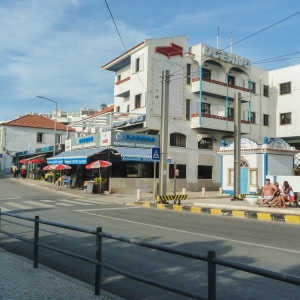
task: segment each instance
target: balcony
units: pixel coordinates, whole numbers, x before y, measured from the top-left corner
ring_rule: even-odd
[[[225,100],[227,93],[227,84],[224,82],[219,81],[207,78],[203,78],[202,81],[202,90],[204,94],[211,96],[222,96]],[[249,97],[249,94],[250,90],[246,88],[234,85],[232,85],[228,84],[228,97],[232,98],[234,97],[234,93],[240,92],[242,98],[245,97]],[[192,92],[195,93],[199,93],[200,90],[199,77],[192,79]]]
[[[205,128],[209,129],[225,131],[234,132],[234,120],[233,118],[209,114],[203,113],[202,114],[201,126],[199,123],[199,113],[196,113],[191,115],[191,128]],[[246,134],[251,132],[251,128],[250,121],[242,120],[241,120],[241,132],[242,134]]]
[[[115,97],[124,97],[124,98],[129,96],[130,86],[130,76],[126,78],[115,83],[114,94]]]

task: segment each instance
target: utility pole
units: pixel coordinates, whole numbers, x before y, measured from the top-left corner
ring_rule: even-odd
[[[161,109],[161,117],[160,140],[160,145],[161,153],[160,157],[159,174],[159,189],[160,195],[166,195],[167,191],[167,163],[168,141],[168,128],[169,106],[169,70],[165,70],[167,71],[162,71],[162,86]]]
[[[239,199],[240,189],[240,170],[241,166],[240,165],[241,143],[241,93],[234,93],[234,198],[231,200],[234,201],[241,200]]]

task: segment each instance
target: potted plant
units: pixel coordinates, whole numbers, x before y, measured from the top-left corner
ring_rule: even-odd
[[[252,205],[257,204],[258,200],[258,198],[262,193],[263,187],[259,187],[259,185],[256,190],[256,193],[252,194],[248,194],[246,197],[246,201],[250,204]]]
[[[101,192],[100,183],[101,185],[102,179],[103,178],[97,177],[96,177],[93,179],[94,183],[93,192],[96,194],[100,194]]]

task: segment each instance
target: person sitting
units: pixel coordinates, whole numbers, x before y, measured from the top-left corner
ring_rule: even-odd
[[[258,197],[259,202],[259,206],[263,206],[271,201],[274,197],[278,189],[275,185],[270,183],[270,179],[267,178],[266,180],[266,184],[263,188],[262,193],[262,195]]]
[[[286,208],[286,202],[290,202],[288,203],[293,204],[294,202],[294,193],[292,188],[287,181],[284,181],[283,186],[283,192],[280,199],[281,200],[280,207],[282,208]]]
[[[61,177],[59,177],[55,183],[56,186],[61,186],[64,178],[63,174]]]
[[[283,191],[283,189],[279,189],[279,183],[277,182],[276,181],[275,186],[276,186],[278,190],[275,192],[274,199],[270,202],[268,204],[269,207],[271,207],[275,208],[277,206],[281,206]]]

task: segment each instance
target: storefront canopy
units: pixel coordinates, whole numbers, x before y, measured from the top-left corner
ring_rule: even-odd
[[[137,148],[117,147],[113,147],[114,150],[121,154],[121,160],[124,161],[129,161],[148,162],[154,162],[154,160],[152,158],[152,149],[150,148]],[[171,157],[167,157],[168,163],[172,162],[171,161]]]
[[[51,158],[47,158],[47,163],[50,164],[87,164],[87,158],[94,155],[102,152],[108,148],[105,147],[101,147],[103,148],[98,148],[79,150],[69,151],[65,151],[56,156]]]

